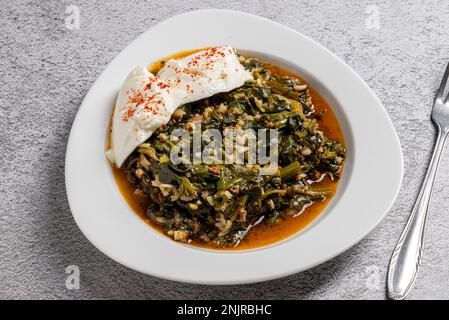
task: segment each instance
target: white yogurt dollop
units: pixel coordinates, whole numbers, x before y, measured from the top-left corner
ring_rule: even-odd
[[[175,110],[183,104],[203,99],[221,92],[228,92],[243,85],[245,81],[252,79],[252,75],[240,63],[234,49],[229,46],[222,46],[201,51],[178,60],[172,59],[166,62],[163,68],[155,76],[143,67],[136,67],[128,76],[121,87],[116,104],[113,117],[111,138],[112,148],[106,152],[107,158],[119,168],[137,146],[149,138],[157,128],[167,123]]]

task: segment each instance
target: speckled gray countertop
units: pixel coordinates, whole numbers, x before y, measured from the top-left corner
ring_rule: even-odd
[[[449,2],[444,0],[382,1],[249,1],[244,4],[233,0],[209,1],[94,1],[0,1],[0,71],[0,298],[59,298],[82,299],[99,298],[180,299],[231,298],[264,299],[385,299],[385,274],[390,255],[410,211],[426,168],[434,139],[434,130],[429,118],[432,100],[449,57]],[[109,62],[138,35],[162,20],[185,11],[210,7],[235,9],[263,16],[291,27],[314,39],[338,55],[364,78],[386,107],[398,131],[405,159],[405,175],[399,196],[390,213],[372,233],[350,250],[334,259],[303,273],[264,283],[236,286],[205,286],[176,283],[144,275],[122,266],[103,255],[80,232],[71,216],[65,192],[64,177],[64,158],[70,127],[82,100],[93,82]],[[449,153],[446,149],[437,180],[429,217],[423,265],[411,297],[417,299],[449,299]],[[67,265],[77,265],[80,271],[80,289],[70,290],[65,286]],[[79,30],[67,17],[78,8],[80,15]]]

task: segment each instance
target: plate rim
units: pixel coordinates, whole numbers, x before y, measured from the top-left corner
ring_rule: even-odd
[[[203,9],[182,13],[167,19],[153,26],[126,46],[107,66],[97,79],[93,83],[83,100],[74,120],[67,144],[65,163],[65,183],[69,205],[73,216],[76,223],[82,232],[91,243],[99,250],[112,259],[130,268],[138,271],[142,273],[170,280],[190,283],[203,284],[236,284],[251,283],[265,281],[286,276],[309,269],[333,258],[344,252],[355,245],[374,229],[390,211],[398,195],[402,184],[403,172],[403,154],[399,138],[387,111],[378,98],[365,82],[358,74],[336,55],[323,46],[306,36],[295,30],[263,17],[258,16],[243,12],[225,9]],[[109,252],[94,239],[90,235],[85,229],[85,225],[80,221],[75,213],[77,209],[74,202],[72,185],[70,184],[71,176],[70,169],[71,153],[74,136],[74,128],[79,128],[80,115],[91,96],[94,88],[98,85],[99,80],[105,71],[112,66],[117,59],[129,48],[134,44],[139,42],[144,36],[158,26],[172,22],[179,18],[196,15],[198,14],[221,14],[240,15],[248,18],[260,20],[293,33],[312,43],[322,50],[326,51],[349,71],[372,95],[372,97],[381,108],[393,134],[393,138],[399,152],[400,169],[399,176],[400,176],[395,193],[392,197],[387,210],[380,215],[375,223],[349,245],[335,251],[330,255],[314,263],[282,272],[274,272],[270,275],[255,277],[242,281],[241,279],[234,281],[232,279],[204,280],[194,279],[180,275],[170,275],[153,272],[135,265],[132,265]],[[247,251],[239,251],[243,253]]]

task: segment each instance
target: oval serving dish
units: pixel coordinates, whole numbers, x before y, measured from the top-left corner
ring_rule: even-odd
[[[361,78],[336,56],[312,40],[295,31],[264,18],[228,10],[201,10],[175,16],[155,26],[136,39],[113,60],[95,82],[81,105],[72,128],[66,153],[66,186],[70,207],[75,220],[81,230],[98,249],[114,260],[137,271],[167,279],[192,283],[213,284],[234,284],[256,282],[281,277],[313,267],[343,252],[359,241],[381,221],[394,201],[400,188],[403,168],[402,153],[397,135],[385,110],[375,95]],[[131,209],[124,200],[114,180],[111,168],[104,155],[105,136],[110,116],[120,85],[134,65],[146,65],[177,52],[226,44],[238,48],[241,53],[258,57],[290,71],[302,77],[316,89],[332,107],[343,130],[348,156],[338,191],[321,215],[304,229],[287,239],[265,247],[239,251],[219,251],[193,247],[174,242],[148,227]]]

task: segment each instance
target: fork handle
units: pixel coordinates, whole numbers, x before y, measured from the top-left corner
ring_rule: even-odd
[[[445,141],[449,131],[446,127],[443,129],[437,125],[438,134],[430,164],[428,169],[417,199],[410,216],[392,255],[389,266],[387,278],[387,291],[388,295],[391,299],[400,300],[404,299],[408,294],[413,285],[420,267],[422,258],[425,224],[433,186],[444,146]]]

